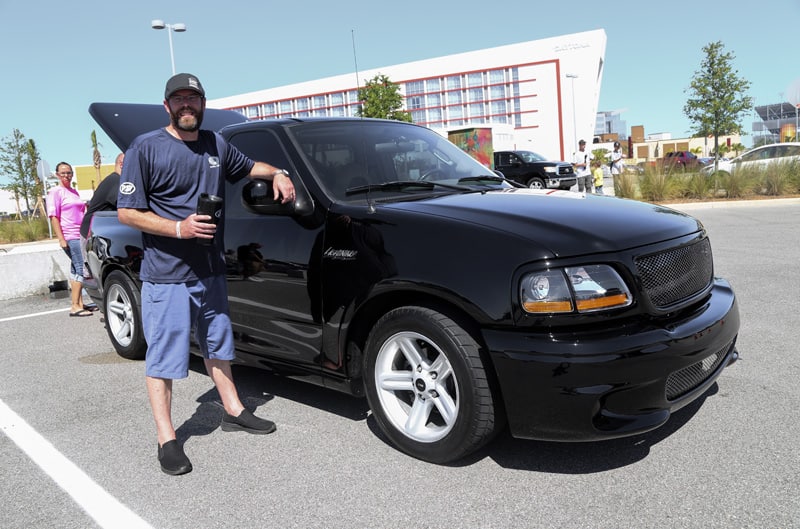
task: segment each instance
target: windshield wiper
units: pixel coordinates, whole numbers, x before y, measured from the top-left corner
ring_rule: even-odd
[[[365,193],[377,190],[381,191],[392,190],[403,190],[408,188],[431,189],[438,187],[460,191],[472,191],[468,187],[431,181],[409,180],[403,180],[401,181],[393,181],[376,184],[372,184],[357,186],[346,189],[345,194],[349,195]]]
[[[458,183],[471,182],[481,182],[485,181],[492,182],[505,182],[515,187],[525,187],[525,186],[507,178],[495,175],[483,175],[481,176],[473,176],[461,178],[458,181]]]

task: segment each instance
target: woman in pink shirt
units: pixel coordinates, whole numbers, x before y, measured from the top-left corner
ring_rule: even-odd
[[[56,171],[60,184],[49,191],[47,201],[47,209],[53,229],[59,241],[60,245],[70,259],[71,317],[78,317],[91,316],[92,312],[82,304],[83,260],[80,244],[80,227],[85,211],[85,205],[78,193],[71,185],[73,174],[73,168],[67,162],[60,162],[56,167]]]

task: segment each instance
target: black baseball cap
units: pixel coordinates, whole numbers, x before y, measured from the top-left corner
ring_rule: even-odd
[[[165,91],[165,99],[167,99],[176,92],[180,90],[192,90],[204,97],[205,93],[201,83],[197,77],[188,73],[180,73],[173,76],[167,81]]]
[[[586,141],[582,139],[577,143],[582,144],[586,144]]]

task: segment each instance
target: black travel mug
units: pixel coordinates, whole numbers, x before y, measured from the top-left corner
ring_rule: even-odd
[[[221,214],[223,201],[221,197],[205,193],[201,193],[197,204],[196,213],[199,215],[208,215],[212,217],[208,222],[215,224],[218,224]],[[205,239],[197,238],[196,241],[198,244],[207,246],[212,244],[215,239]]]

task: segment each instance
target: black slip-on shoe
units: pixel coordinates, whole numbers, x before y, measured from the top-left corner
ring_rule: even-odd
[[[276,431],[276,426],[274,422],[264,419],[258,417],[245,408],[237,418],[225,412],[223,417],[221,427],[223,431],[243,431],[254,434],[268,434]]]
[[[192,471],[192,466],[190,461],[184,452],[182,446],[178,444],[177,440],[172,440],[158,447],[158,459],[163,472],[170,475],[180,475],[188,473]]]

